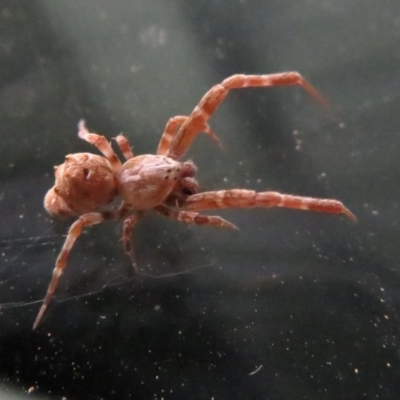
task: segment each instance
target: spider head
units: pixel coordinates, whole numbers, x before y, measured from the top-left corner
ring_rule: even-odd
[[[182,163],[162,155],[145,154],[130,159],[123,164],[120,170],[118,179],[119,181],[119,192],[126,206],[132,209],[141,210],[147,210],[155,207],[160,204],[164,203],[179,181],[182,174]]]
[[[198,187],[197,181],[193,178],[197,170],[194,164],[190,161],[182,163],[171,158],[161,155],[154,155],[148,154],[135,157],[130,159],[123,164],[118,175],[119,185],[119,192],[125,204],[129,208],[139,210],[147,210],[164,203],[176,205],[178,198],[185,198],[197,191]]]
[[[181,164],[181,170],[179,178],[176,183],[173,189],[168,197],[165,202],[170,205],[175,206],[181,207],[185,201],[187,197],[194,194],[198,192],[199,185],[197,180],[194,177],[197,171],[197,168],[193,162],[189,160]]]

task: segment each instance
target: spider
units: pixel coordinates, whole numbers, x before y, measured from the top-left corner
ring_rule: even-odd
[[[211,129],[207,122],[231,89],[288,85],[298,85],[306,90],[321,103],[325,103],[324,99],[297,71],[263,75],[233,75],[211,88],[188,116],[176,116],[169,119],[164,130],[155,155],[149,154],[134,156],[128,141],[123,135],[116,136],[115,140],[125,159],[122,163],[104,136],[89,132],[83,120],[79,122],[79,137],[97,148],[103,156],[87,153],[78,153],[66,155],[64,164],[55,167],[55,184],[47,193],[44,200],[44,206],[50,215],[56,217],[78,217],[70,227],[65,241],[56,261],[49,287],[33,326],[36,329],[50,303],[75,242],[81,234],[84,228],[110,220],[123,220],[122,243],[135,269],[136,267],[131,238],[132,229],[146,211],[153,210],[171,219],[190,224],[211,226],[232,229],[237,227],[221,217],[201,214],[197,211],[228,208],[281,207],[335,214],[342,214],[356,222],[356,216],[339,201],[331,199],[322,199],[290,195],[270,191],[264,192],[242,189],[233,189],[203,192],[198,193],[199,185],[195,177],[197,168],[192,161],[179,161],[199,133],[205,133],[215,142],[220,143],[218,138]],[[119,196],[122,201],[118,208],[104,211],[103,207]]]

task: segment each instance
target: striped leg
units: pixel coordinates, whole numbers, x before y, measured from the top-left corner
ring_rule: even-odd
[[[176,116],[169,119],[167,123],[159,143],[156,155],[165,155],[169,151],[171,143],[178,127],[185,123],[185,121],[190,117],[186,116]],[[211,129],[208,124],[204,123],[201,127],[200,125],[197,133],[203,132],[207,134],[211,139],[221,147],[221,143],[219,138],[217,136]]]
[[[188,149],[197,134],[215,111],[228,94],[229,90],[234,89],[250,87],[262,87],[295,85],[299,85],[310,93],[316,100],[325,105],[327,104],[324,98],[297,72],[286,72],[277,74],[261,75],[234,75],[214,86],[206,93],[187,119],[180,128],[174,137],[167,156],[178,160]]]
[[[85,125],[85,121],[81,120],[78,125],[79,132],[78,133],[79,138],[80,138],[95,146],[105,157],[111,164],[114,171],[115,171],[121,166],[121,162],[113,150],[110,144],[105,137],[94,133],[90,133],[87,129]]]
[[[216,227],[226,228],[233,229],[238,229],[235,225],[229,222],[218,216],[214,216],[202,215],[196,212],[187,211],[179,210],[174,210],[162,205],[155,207],[156,211],[168,218],[172,219],[189,224],[202,225],[210,225]]]
[[[323,199],[282,194],[277,192],[258,192],[250,190],[240,189],[232,189],[230,190],[212,191],[195,194],[187,198],[182,208],[190,210],[202,210],[230,208],[277,207],[291,208],[301,210],[313,211],[331,214],[343,214],[354,222],[357,221],[356,216],[339,201],[331,199]]]
[[[33,329],[36,329],[40,322],[47,308],[58,285],[62,272],[66,266],[69,255],[75,242],[81,234],[84,228],[91,225],[99,224],[105,220],[104,216],[100,213],[91,213],[80,216],[78,220],[74,222],[70,228],[62,249],[58,255],[53,273],[44,301],[33,325]]]
[[[126,160],[130,160],[129,159],[134,157],[134,155],[132,151],[132,149],[128,140],[124,135],[120,134],[115,139],[118,145]]]
[[[139,273],[133,249],[132,241],[131,237],[133,228],[140,219],[142,215],[141,213],[137,213],[126,218],[123,223],[123,234],[122,239],[125,252],[128,256],[136,273]]]
[[[129,212],[129,208],[122,204],[118,210],[114,211],[105,211],[101,213],[89,213],[82,215],[71,225],[62,248],[57,258],[55,267],[53,273],[45,298],[34,323],[33,329],[36,329],[40,322],[56,290],[62,273],[67,264],[68,258],[76,240],[77,240],[82,233],[83,229],[86,227],[101,223],[107,220],[114,220],[124,218]]]

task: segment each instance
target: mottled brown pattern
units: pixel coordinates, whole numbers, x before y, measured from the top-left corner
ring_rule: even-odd
[[[101,223],[107,220],[124,220],[122,238],[124,248],[133,266],[137,269],[131,239],[132,230],[145,211],[153,210],[169,218],[189,224],[204,225],[233,229],[237,227],[220,217],[199,214],[198,211],[224,208],[281,207],[335,214],[342,214],[354,221],[356,217],[339,201],[281,194],[276,192],[256,192],[252,190],[234,189],[197,193],[199,185],[195,177],[197,169],[193,162],[189,161],[182,162],[178,161],[185,153],[198,133],[204,132],[214,141],[220,145],[219,139],[211,129],[207,122],[231,89],[250,87],[263,87],[283,85],[298,85],[304,88],[322,104],[326,104],[324,98],[295,71],[269,75],[233,75],[210,89],[189,116],[177,116],[169,119],[159,143],[156,155],[150,154],[135,156],[127,139],[120,134],[115,139],[126,161],[122,164],[105,137],[88,131],[83,121],[79,122],[79,137],[95,146],[103,156],[86,153],[77,153],[66,156],[64,163],[55,168],[55,184],[47,193],[44,200],[44,207],[54,217],[79,217],[71,226],[56,262],[51,281],[41,308],[34,323],[34,329],[38,326],[47,308],[56,289],[63,270],[66,266],[71,249],[85,227]],[[102,211],[103,207],[118,197],[121,202],[119,208]]]

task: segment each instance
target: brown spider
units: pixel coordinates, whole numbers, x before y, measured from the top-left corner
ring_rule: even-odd
[[[55,184],[47,193],[44,200],[44,206],[52,216],[63,217],[79,217],[70,228],[62,248],[57,258],[51,281],[44,300],[33,326],[33,330],[38,326],[47,308],[56,289],[74,243],[85,227],[111,220],[123,219],[123,246],[132,263],[136,267],[131,240],[131,231],[145,211],[153,210],[169,218],[190,224],[203,225],[235,229],[235,225],[219,217],[200,214],[196,211],[225,208],[282,207],[336,214],[343,214],[355,222],[356,216],[339,201],[330,199],[321,199],[281,194],[277,192],[259,192],[242,189],[233,189],[198,193],[198,183],[195,178],[196,166],[190,161],[182,162],[178,161],[185,153],[198,133],[203,132],[219,144],[219,140],[207,124],[208,120],[231,89],[250,87],[261,87],[285,85],[300,85],[323,104],[325,101],[322,96],[296,71],[266,75],[234,75],[214,86],[207,92],[189,116],[177,116],[169,119],[159,143],[156,155],[149,154],[134,156],[128,141],[124,136],[118,135],[115,139],[126,161],[121,162],[104,136],[88,132],[83,121],[79,123],[79,137],[93,145],[101,152],[103,156],[86,153],[79,153],[67,155],[64,163],[55,168]],[[117,210],[101,211],[102,208],[118,196],[123,200]]]

